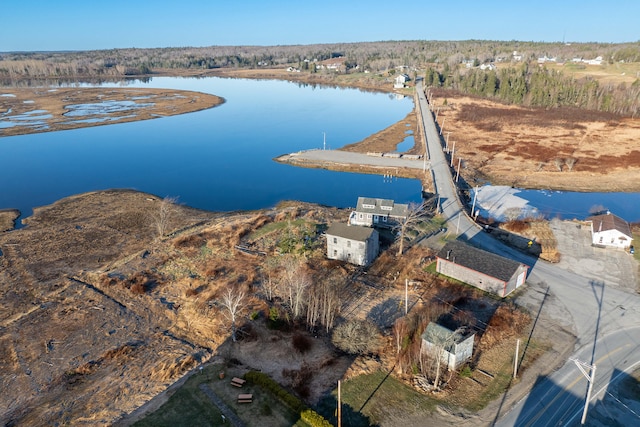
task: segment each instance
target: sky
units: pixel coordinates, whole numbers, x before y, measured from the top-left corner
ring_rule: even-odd
[[[600,42],[611,43],[640,41],[640,0],[581,1],[569,0],[460,0],[456,1],[328,0],[313,1],[303,0],[177,0],[22,0],[5,2],[0,9],[0,52],[29,51],[90,50],[117,48],[196,47],[219,45],[287,45],[402,40],[484,40],[562,42]]]

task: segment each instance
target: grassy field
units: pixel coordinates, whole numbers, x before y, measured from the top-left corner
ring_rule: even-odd
[[[209,426],[230,425],[223,423],[221,411],[217,407],[200,389],[200,384],[207,384],[214,393],[248,426],[265,427],[288,426],[307,427],[296,414],[276,398],[261,388],[247,383],[240,389],[231,385],[230,380],[235,376],[241,376],[240,372],[236,371],[232,368],[226,369],[221,365],[211,365],[204,368],[202,373],[195,374],[186,381],[184,385],[173,394],[166,403],[142,420],[134,424],[135,427],[180,426]],[[239,393],[248,393],[253,394],[253,402],[248,404],[238,404],[236,400]],[[225,377],[221,380],[218,375],[221,371],[225,372]]]
[[[617,63],[609,64],[605,62],[600,65],[591,65],[580,63],[575,63],[570,62],[563,64],[558,64],[546,63],[545,67],[552,69],[559,70],[568,75],[571,75],[577,79],[588,77],[594,78],[601,83],[606,83],[617,84],[622,83],[631,84],[638,79],[640,79],[640,63]]]
[[[344,382],[341,388],[342,405],[342,419],[346,425],[360,427],[358,426],[380,425],[383,421],[385,425],[392,425],[394,419],[402,420],[408,414],[427,414],[434,411],[438,401],[426,395],[421,394],[384,372],[380,371],[371,374],[361,375]],[[319,405],[318,412],[335,425],[336,421],[335,412],[337,405],[337,390],[334,390],[331,395],[324,398]]]

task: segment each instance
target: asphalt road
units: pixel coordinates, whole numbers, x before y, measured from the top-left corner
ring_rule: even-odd
[[[572,357],[587,363],[596,365],[596,373],[590,405],[593,413],[587,420],[587,425],[607,425],[607,418],[625,425],[640,425],[640,410],[638,403],[626,401],[618,395],[617,399],[605,399],[618,382],[640,365],[640,297],[636,294],[612,285],[583,271],[571,271],[527,256],[498,242],[474,223],[466,214],[459,201],[449,165],[442,148],[442,140],[422,88],[422,82],[418,81],[417,88],[435,189],[439,197],[442,214],[448,222],[449,229],[459,234],[459,238],[490,251],[524,263],[531,267],[525,291],[520,298],[534,313],[544,307],[556,323],[575,331],[577,342]],[[541,377],[528,395],[513,406],[501,407],[492,424],[500,426],[534,426],[579,425],[587,389],[587,381],[574,362],[568,359],[561,368],[547,377]]]
[[[316,150],[293,154],[309,160],[393,167],[403,166],[426,169],[424,173],[431,173],[435,190],[439,198],[441,213],[448,223],[448,228],[462,239],[487,250],[521,262],[531,267],[524,290],[517,298],[518,303],[529,308],[532,313],[542,313],[549,318],[548,323],[573,331],[577,339],[572,357],[591,365],[597,365],[587,425],[606,426],[615,421],[621,425],[640,425],[640,403],[627,400],[617,392],[617,383],[640,365],[640,295],[618,284],[625,279],[618,273],[608,277],[605,271],[617,268],[617,264],[602,260],[603,270],[596,274],[595,265],[579,254],[570,262],[552,264],[529,257],[497,241],[468,217],[459,200],[449,161],[443,150],[443,140],[440,135],[422,88],[422,81],[417,81],[418,106],[421,111],[425,132],[428,161],[382,158],[340,151]],[[497,413],[489,416],[497,426],[538,426],[579,425],[581,418],[588,382],[572,360],[566,360],[562,367],[548,376],[540,377],[528,395],[519,397],[514,390],[507,391],[504,401],[509,403],[500,406]],[[635,282],[636,277],[629,277],[629,281]]]

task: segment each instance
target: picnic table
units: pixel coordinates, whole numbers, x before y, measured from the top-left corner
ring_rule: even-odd
[[[246,380],[237,377],[233,377],[231,381],[231,385],[238,387],[240,387],[240,388],[245,384]]]
[[[237,399],[238,403],[251,403],[252,401],[252,394],[239,394]]]

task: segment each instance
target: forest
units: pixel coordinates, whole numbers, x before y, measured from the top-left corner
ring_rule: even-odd
[[[635,117],[640,111],[640,75],[633,83],[603,84],[590,77],[576,78],[561,71],[540,66],[536,62],[539,57],[554,58],[554,63],[569,63],[576,58],[592,59],[601,56],[604,64],[640,63],[640,42],[615,44],[599,43],[539,43],[535,42],[466,40],[468,41],[391,41],[333,44],[275,46],[238,46],[174,47],[147,49],[134,48],[88,51],[46,52],[0,52],[0,82],[4,85],[18,85],[28,79],[116,79],[129,76],[149,76],[158,71],[171,72],[188,71],[192,72],[226,68],[272,68],[294,66],[303,71],[316,72],[317,68],[311,65],[333,58],[342,57],[341,73],[369,72],[390,74],[399,69],[408,71],[412,77],[426,73],[427,84],[517,104],[550,108],[561,106],[569,106]],[[497,69],[479,69],[477,65],[498,63]],[[462,64],[472,62],[474,68],[467,68]]]

